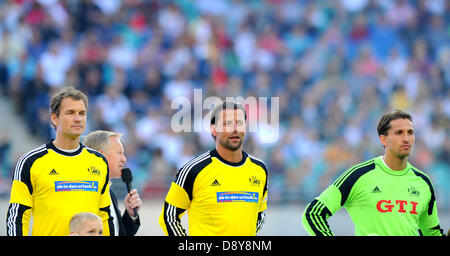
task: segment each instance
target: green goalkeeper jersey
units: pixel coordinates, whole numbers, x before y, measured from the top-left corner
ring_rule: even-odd
[[[307,232],[312,235],[325,236],[333,235],[326,220],[344,206],[355,224],[355,235],[411,236],[422,235],[444,235],[440,228],[434,190],[430,178],[424,173],[408,163],[405,169],[400,171],[395,171],[389,168],[384,162],[382,156],[380,156],[354,166],[344,172],[341,176],[306,207],[302,217],[302,223]]]

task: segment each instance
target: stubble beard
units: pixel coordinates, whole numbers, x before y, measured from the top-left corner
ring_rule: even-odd
[[[231,151],[235,151],[239,149],[241,146],[243,142],[243,139],[241,138],[238,144],[234,145],[230,143],[228,139],[224,140],[219,140],[220,144],[225,148]]]

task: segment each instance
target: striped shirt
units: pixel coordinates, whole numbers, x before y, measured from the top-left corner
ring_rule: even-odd
[[[343,207],[347,210],[355,225],[355,235],[407,236],[422,235],[443,235],[442,230],[440,229],[434,190],[431,181],[427,175],[408,163],[405,169],[400,171],[394,171],[388,167],[380,156],[354,166],[346,171],[313,201],[306,206],[302,219],[303,226],[310,235],[329,236],[333,235],[328,223],[327,219]]]
[[[166,235],[187,235],[186,229],[181,224],[181,217],[187,209],[189,217],[189,235],[255,235],[258,230],[262,228],[265,218],[264,211],[267,207],[267,169],[263,162],[243,152],[243,159],[238,163],[231,163],[222,158],[214,149],[195,158],[184,165],[178,172],[168,192],[160,217],[160,224]]]
[[[81,212],[93,212],[102,218],[104,225],[104,235],[109,235],[110,230],[113,231],[112,220],[110,214],[109,177],[108,165],[103,155],[96,151],[87,148],[81,144],[77,151],[71,152],[63,151],[57,148],[51,142],[37,148],[22,156],[16,165],[11,192],[10,202],[7,214],[7,235],[12,236],[28,235],[30,228],[30,220],[33,216],[33,222],[31,230],[31,235],[49,236],[53,235],[64,236],[69,235],[69,221],[74,214]]]

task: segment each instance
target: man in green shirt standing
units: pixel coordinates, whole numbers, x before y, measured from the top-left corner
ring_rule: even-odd
[[[434,190],[430,179],[427,175],[410,164],[407,160],[414,144],[415,138],[412,117],[407,113],[398,110],[384,115],[379,122],[377,129],[381,144],[385,149],[384,155],[376,157],[352,167],[345,171],[341,176],[306,207],[302,217],[303,226],[309,234],[320,236],[332,236],[333,234],[326,220],[344,206],[355,224],[355,235],[407,236],[423,235],[432,236],[443,236],[443,231],[440,227]]]

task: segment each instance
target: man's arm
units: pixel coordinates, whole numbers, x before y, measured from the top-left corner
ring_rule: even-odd
[[[123,215],[122,216],[122,220],[126,230],[128,236],[135,236],[141,224],[140,221],[139,215],[136,217],[131,217],[128,212],[129,211],[124,211]]]
[[[430,197],[428,201],[426,210],[421,215],[419,219],[419,223],[420,233],[425,236],[442,236],[444,235],[443,231],[440,227],[437,207],[435,193],[433,185],[430,178],[422,172],[417,170],[413,169],[414,173],[419,177],[423,179],[428,186],[429,187]]]
[[[434,201],[432,210],[428,211],[424,211],[420,217],[419,222],[420,233],[425,236],[444,236],[444,232],[443,229],[441,229],[437,211],[436,201]]]
[[[258,233],[264,226],[266,218],[266,215],[264,211],[263,212],[259,212],[258,215],[256,229],[256,233]]]
[[[16,203],[11,203],[9,206],[6,219],[6,232],[7,236],[21,236],[28,235],[31,216],[31,207],[24,205]]]
[[[170,204],[166,201],[163,208],[159,219],[159,223],[165,234],[169,236],[187,236],[186,230],[185,230],[181,224],[181,218],[185,211],[185,209],[178,208]]]
[[[103,236],[114,236],[115,233],[113,221],[113,217],[111,215],[111,207],[109,204],[108,206],[100,208],[99,211],[99,216],[102,220],[103,224]]]
[[[19,236],[28,235],[30,224],[31,214],[33,203],[33,188],[31,180],[31,167],[38,156],[40,156],[45,149],[44,148],[40,148],[21,157],[16,166],[11,190],[10,203],[7,214],[6,224],[7,234],[9,236]]]
[[[104,175],[105,173],[104,182],[102,188],[100,191],[99,205],[99,209],[98,216],[102,219],[103,225],[103,236],[114,236],[115,234],[113,219],[111,212],[113,210],[112,206],[112,202],[110,194],[110,185],[111,185],[109,177],[110,176],[110,172],[108,163],[105,157],[101,154],[95,151],[92,152],[103,159],[105,166],[99,168],[105,169]]]
[[[334,235],[330,229],[328,224],[327,219],[334,214],[345,205],[353,200],[350,192],[358,179],[363,175],[375,168],[374,160],[372,159],[365,162],[353,166],[340,175],[328,188],[321,193],[319,197],[314,199],[311,203],[307,205],[302,218],[302,222],[305,229],[310,235],[332,236]]]
[[[343,173],[336,181],[320,194],[320,196],[316,198],[306,206],[305,210],[302,217],[302,222],[303,226],[307,232],[311,235],[322,236],[334,236],[333,232],[330,229],[327,219],[343,207],[346,199],[342,200],[348,196],[342,194],[340,189],[337,187],[342,185],[342,177],[347,173]]]
[[[102,192],[100,196],[100,205],[98,214],[101,219],[102,219],[103,223],[103,236],[114,236],[114,229],[113,218],[111,214],[111,208],[112,206],[110,194],[109,189],[110,191],[110,183],[108,182],[105,188]]]
[[[340,176],[336,181],[320,194],[320,196],[316,198],[306,206],[305,210],[302,217],[302,222],[303,226],[307,232],[311,235],[322,236],[334,236],[333,232],[330,229],[327,219],[340,209],[343,206],[341,190],[337,187],[341,178]]]
[[[258,233],[264,226],[266,218],[266,214],[265,211],[267,208],[268,191],[267,188],[268,188],[267,183],[268,185],[267,178],[267,170],[266,172],[266,179],[263,191],[263,195],[260,201],[259,210],[257,218],[256,229],[256,233]],[[265,164],[264,167],[265,169]]]
[[[312,202],[307,205],[302,217],[302,222],[303,226],[307,232],[311,235],[318,236],[334,236],[333,232],[331,231],[327,220],[332,214],[324,204],[316,199],[315,198]]]
[[[209,155],[209,151],[186,163],[177,173],[174,182],[172,182],[164,203],[164,205],[159,219],[159,223],[166,235],[186,236],[187,234],[181,223],[181,217],[189,206],[194,196],[193,193],[194,183],[199,172],[209,164],[211,163],[211,158]]]
[[[184,213],[190,204],[190,199],[185,189],[173,181],[166,197],[162,211],[159,220],[160,225],[166,235],[173,236],[187,236],[186,230],[182,227],[181,222],[181,218]]]
[[[142,202],[136,189],[132,189],[126,196],[123,202],[124,202],[125,208],[126,208],[121,218],[126,230],[126,235],[130,236],[134,236],[137,232],[140,226],[140,223],[139,212],[142,206]],[[134,217],[134,208],[135,208],[138,215]]]

